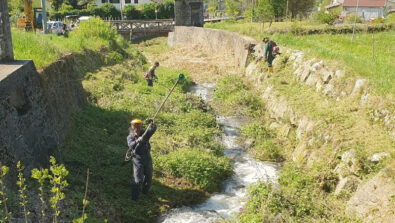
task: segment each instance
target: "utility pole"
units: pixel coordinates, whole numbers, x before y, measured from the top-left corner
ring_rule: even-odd
[[[46,34],[48,33],[47,20],[47,16],[45,4],[45,0],[41,0],[42,12],[42,21],[43,29],[43,33]]]
[[[356,23],[357,13],[358,15],[359,0],[357,0],[357,4],[356,9],[354,20],[353,30],[351,42],[350,47],[350,52],[349,52],[351,55],[352,51],[352,47],[354,39],[355,29]]]

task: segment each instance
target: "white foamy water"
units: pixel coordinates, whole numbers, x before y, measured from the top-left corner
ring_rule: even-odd
[[[222,144],[224,145],[224,154],[232,160],[234,175],[222,183],[221,191],[212,195],[211,197],[201,204],[189,207],[182,207],[173,209],[159,219],[159,222],[168,223],[193,223],[214,222],[220,219],[227,218],[234,218],[247,201],[247,186],[258,181],[275,182],[277,175],[276,173],[279,167],[274,163],[258,161],[248,156],[236,142],[239,135],[239,127],[243,122],[237,117],[218,117],[217,122],[224,128],[224,132],[221,137]],[[191,89],[191,92],[200,97],[207,102],[211,100],[215,85],[211,84],[194,85]]]

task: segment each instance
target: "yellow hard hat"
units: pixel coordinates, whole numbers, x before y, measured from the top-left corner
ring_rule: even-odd
[[[134,119],[129,123],[134,124],[142,124],[142,121],[139,119]]]

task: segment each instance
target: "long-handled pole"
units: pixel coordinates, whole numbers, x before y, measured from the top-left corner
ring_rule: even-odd
[[[152,117],[152,121],[154,120],[162,108],[165,103],[168,99],[171,94],[174,90],[176,86],[179,82],[179,81],[185,79],[184,74],[179,74],[178,78],[176,82],[173,86],[169,93],[166,97],[165,99],[157,110],[153,118]],[[129,148],[125,155],[125,157],[124,161],[126,162],[130,160],[133,156],[133,152],[132,148]]]
[[[184,79],[184,75],[182,74],[180,74],[176,82],[173,86],[169,93],[166,97],[165,99],[160,106],[156,112],[153,118],[151,119],[154,120],[162,108],[165,103],[168,99],[171,94],[180,80]]]

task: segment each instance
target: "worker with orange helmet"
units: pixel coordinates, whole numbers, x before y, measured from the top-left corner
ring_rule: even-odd
[[[156,125],[152,119],[147,120],[149,124],[145,132],[142,128],[143,122],[139,119],[133,119],[131,123],[129,135],[127,137],[127,142],[129,149],[127,155],[126,153],[125,161],[129,161],[127,159],[133,159],[133,173],[132,194],[132,200],[137,200],[141,192],[145,194],[149,191],[151,185],[153,169],[152,164],[152,160],[150,152],[151,147],[149,141],[152,136],[156,130]]]

